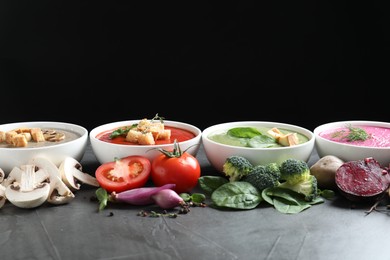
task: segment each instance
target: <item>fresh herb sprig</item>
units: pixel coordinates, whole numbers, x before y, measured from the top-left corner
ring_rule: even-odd
[[[359,127],[355,127],[351,125],[348,125],[347,127],[349,131],[342,130],[334,132],[332,136],[335,137],[340,137],[340,139],[345,139],[350,142],[355,141],[363,141],[367,140],[370,136],[365,130]]]
[[[113,139],[119,136],[123,136],[127,135],[128,132],[132,129],[136,127],[137,127],[138,124],[135,123],[130,126],[122,127],[124,128],[119,128],[115,130],[110,134],[109,138],[112,139]]]
[[[156,113],[156,114],[151,120],[152,123],[154,120],[159,120],[163,125],[165,118],[158,115],[158,113]]]
[[[350,125],[349,124],[348,128],[350,132],[349,133],[347,136],[348,140],[351,141],[360,141],[358,140],[364,141],[368,139],[369,138],[369,134],[363,129],[358,127],[354,127]]]
[[[112,132],[109,137],[111,139],[113,139],[120,136],[126,136],[130,130],[137,127],[138,125],[138,123],[135,123],[130,126],[128,126],[120,128],[117,129]],[[164,123],[164,120],[165,118],[158,115],[158,112],[150,121],[152,122],[156,120],[158,120],[162,123]]]

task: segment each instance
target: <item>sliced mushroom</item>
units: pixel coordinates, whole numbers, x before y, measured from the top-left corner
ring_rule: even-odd
[[[82,165],[75,159],[71,157],[66,157],[62,162],[59,167],[60,174],[62,179],[69,188],[73,190],[79,190],[81,185],[81,183],[87,184],[95,187],[99,187],[99,183],[97,182],[96,178],[87,173],[82,172]]]
[[[14,167],[2,183],[3,186],[6,187],[10,185],[15,182],[19,182],[20,184],[23,171],[20,167]],[[49,176],[47,172],[43,170],[39,169],[34,169],[36,170],[35,175],[35,181],[36,183],[47,182],[49,181]]]
[[[0,183],[2,183],[5,178],[5,174],[3,170],[0,168]]]
[[[50,189],[49,196],[47,201],[52,204],[64,204],[69,202],[74,199],[75,196],[68,186],[61,180],[60,173],[58,167],[50,160],[43,157],[35,157],[29,162],[39,168],[44,170],[48,173],[50,181]]]
[[[5,187],[5,195],[6,199],[16,206],[23,208],[33,208],[42,205],[47,199],[49,195],[50,189],[49,183],[45,182],[38,182],[35,180],[36,174],[34,165],[29,164],[27,165],[21,165],[21,173],[20,182],[15,181],[11,184]]]
[[[7,199],[6,200],[5,192],[5,188],[1,183],[0,186],[0,207],[1,209],[4,205]]]

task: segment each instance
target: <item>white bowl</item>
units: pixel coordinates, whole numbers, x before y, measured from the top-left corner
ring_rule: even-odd
[[[77,135],[76,139],[64,142],[54,142],[44,146],[38,147],[34,147],[28,145],[25,147],[4,147],[4,144],[0,148],[0,167],[5,173],[9,173],[14,167],[18,167],[29,162],[30,159],[37,156],[44,156],[58,166],[67,157],[71,157],[79,161],[81,160],[85,152],[88,141],[88,130],[81,126],[69,123],[61,122],[39,121],[34,122],[23,122],[11,123],[0,125],[0,131],[8,131],[22,127],[33,128],[35,127],[43,129],[52,129],[68,131]]]
[[[390,123],[386,122],[373,121],[359,120],[353,120],[349,121],[341,121],[328,123],[318,126],[314,129],[315,139],[315,146],[319,156],[323,157],[326,155],[333,155],[345,161],[352,161],[372,157],[378,161],[382,166],[389,166],[390,160]],[[389,136],[386,139],[389,145],[388,147],[372,147],[362,146],[358,143],[342,143],[326,139],[320,135],[323,131],[328,130],[333,130],[337,128],[349,126],[349,125],[353,127],[366,126],[383,127],[388,129]]]
[[[289,158],[294,158],[305,161],[308,161],[314,148],[314,134],[310,130],[297,126],[289,124],[275,122],[257,121],[239,121],[237,122],[231,122],[214,125],[203,130],[202,135],[202,141],[207,159],[216,170],[222,172],[223,165],[228,157],[235,155],[244,157],[250,161],[253,165],[266,164],[273,162],[280,163]],[[209,138],[210,134],[218,132],[224,132],[235,127],[260,127],[284,129],[292,131],[303,135],[309,139],[305,142],[297,145],[271,148],[262,148],[244,147],[222,144],[212,140]]]
[[[162,153],[154,148],[159,148],[167,150],[171,150],[173,147],[173,139],[170,144],[148,145],[117,144],[106,142],[98,139],[97,137],[100,133],[116,129],[120,127],[128,126],[139,123],[141,120],[129,120],[127,121],[122,121],[109,123],[96,127],[90,131],[90,141],[92,149],[97,159],[101,164],[113,161],[117,158],[121,158],[133,155],[138,155],[146,157],[151,161],[158,155]],[[182,151],[186,150],[195,157],[198,151],[201,140],[201,130],[197,127],[186,123],[164,120],[164,125],[167,126],[179,128],[192,132],[195,136],[195,137],[186,141],[178,142],[179,145]]]

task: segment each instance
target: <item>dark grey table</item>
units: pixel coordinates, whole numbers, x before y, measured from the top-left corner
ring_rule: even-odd
[[[137,213],[146,208],[127,205],[115,205],[107,207],[103,212],[98,212],[98,203],[92,200],[96,189],[85,185],[76,193],[76,198],[68,205],[54,206],[45,204],[35,209],[19,209],[8,202],[0,211],[0,259],[125,259],[224,259],[278,259],[390,259],[390,254],[387,250],[390,242],[390,217],[388,213],[376,212],[366,215],[365,212],[371,205],[355,205],[340,197],[312,207],[298,214],[290,215],[279,213],[274,208],[264,205],[252,210],[241,211],[229,210],[222,211],[211,208],[192,208],[188,215],[180,215],[176,218],[161,217],[157,218],[137,216]],[[89,145],[82,161],[83,170],[93,175],[98,163]],[[202,167],[202,175],[214,175],[219,174],[209,165],[202,147],[197,155]],[[312,164],[318,157],[315,150],[308,164]]]

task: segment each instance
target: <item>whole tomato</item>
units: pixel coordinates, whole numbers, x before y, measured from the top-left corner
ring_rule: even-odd
[[[172,151],[160,149],[161,154],[156,157],[152,162],[151,167],[151,178],[155,186],[161,186],[165,184],[173,184],[177,185],[172,189],[179,193],[188,193],[197,185],[199,177],[201,176],[201,168],[198,160],[194,156],[189,153],[185,151],[182,152],[175,139],[174,143],[174,147]]]
[[[148,158],[141,156],[130,156],[118,159],[115,159],[115,161],[105,163],[101,165],[96,169],[95,174],[97,180],[101,187],[110,192],[120,192],[131,189],[135,188],[139,188],[145,185],[148,180],[150,176],[151,164]]]

